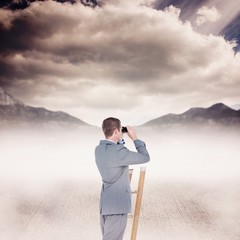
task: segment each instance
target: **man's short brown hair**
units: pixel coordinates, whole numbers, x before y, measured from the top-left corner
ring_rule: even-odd
[[[120,132],[121,122],[119,119],[116,118],[110,117],[106,119],[105,119],[102,124],[102,129],[106,138],[111,136],[113,135],[113,131],[116,129],[118,129]]]

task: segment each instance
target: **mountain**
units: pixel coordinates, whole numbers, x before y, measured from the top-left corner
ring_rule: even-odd
[[[51,126],[69,126],[73,125],[84,126],[88,126],[88,124],[79,119],[61,111],[56,111],[56,112],[48,110],[44,108],[38,107],[39,108],[26,105],[16,98],[0,87],[0,126],[5,126],[10,124],[31,125],[31,126],[38,125]]]
[[[9,106],[18,105],[16,104],[21,105],[25,105],[22,102],[15,98],[10,94],[4,90],[4,89],[0,87],[0,105],[3,106]]]
[[[181,114],[168,114],[150,121],[141,126],[162,127],[184,127],[207,126],[240,126],[240,110],[234,110],[227,106],[222,103],[217,103],[208,108],[192,108],[185,112]]]

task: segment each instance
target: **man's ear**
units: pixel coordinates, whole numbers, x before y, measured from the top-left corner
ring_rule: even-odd
[[[114,134],[118,134],[118,132],[117,127],[114,131]]]

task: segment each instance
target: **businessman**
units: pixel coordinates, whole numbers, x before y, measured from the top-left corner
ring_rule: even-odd
[[[102,124],[102,129],[106,139],[101,141],[95,150],[95,159],[97,166],[102,178],[102,187],[100,199],[100,221],[103,239],[101,240],[122,240],[127,222],[127,214],[131,212],[131,192],[129,178],[129,165],[147,163],[150,159],[149,155],[144,142],[138,139],[135,129],[133,127],[127,126],[127,135],[133,141],[137,151],[135,152],[128,150],[121,142],[123,138],[122,126],[120,120],[112,117],[111,117],[104,120]]]

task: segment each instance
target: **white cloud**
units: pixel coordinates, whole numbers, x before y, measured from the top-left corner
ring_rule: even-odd
[[[203,34],[212,34],[217,35],[221,34],[223,29],[234,19],[239,15],[240,9],[240,1],[231,0],[227,1],[223,0],[209,0],[204,2],[204,4],[205,8],[210,10],[209,14],[208,15],[206,10],[206,14],[201,15],[197,16],[195,11],[189,12],[187,12],[188,19],[193,25],[195,30]],[[198,19],[199,23],[207,21],[205,22],[207,23],[203,24],[197,25],[196,21],[196,17]],[[214,8],[218,11],[213,10],[211,14],[211,9],[215,9]],[[217,18],[217,20],[215,21],[211,21],[215,19]],[[208,17],[204,16],[207,15]]]
[[[206,6],[202,6],[197,12],[197,17],[196,22],[197,26],[199,26],[205,23],[210,22],[214,22],[218,21],[221,17],[221,15],[218,10],[214,7],[209,8]]]

